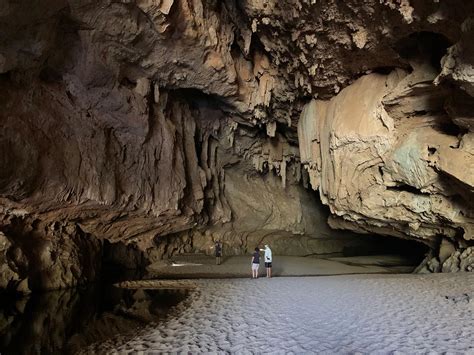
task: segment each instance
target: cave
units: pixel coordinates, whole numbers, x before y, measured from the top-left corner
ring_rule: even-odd
[[[374,243],[373,249],[369,251],[348,248],[343,251],[342,256],[355,256],[378,255],[393,255],[402,257],[408,265],[416,266],[420,265],[423,260],[431,250],[429,246],[419,242],[411,240],[407,240],[399,238],[384,236],[386,237],[379,237],[380,241]]]
[[[125,351],[254,353],[467,352],[466,341],[453,346],[461,331],[447,323],[452,339],[410,326],[427,314],[445,314],[447,320],[459,317],[458,327],[472,325],[464,314],[474,298],[470,289],[474,267],[474,133],[474,55],[474,3],[464,1],[370,0],[365,1],[265,0],[142,0],[112,1],[42,0],[5,0],[0,6],[0,168],[0,298],[0,353],[102,352]],[[43,341],[33,335],[23,349],[11,342],[30,333],[28,320],[46,335],[55,327],[60,332]],[[79,328],[117,328],[117,334],[104,333],[99,339]],[[257,325],[246,314],[254,312],[265,319],[267,332],[257,333]],[[273,304],[287,319],[291,332],[281,332],[283,320],[271,314]],[[373,308],[376,319],[407,326],[390,328],[368,320]],[[131,341],[132,327],[141,328],[140,344]],[[275,296],[275,303],[261,304],[266,294]],[[226,306],[235,318],[223,324]],[[93,305],[81,317],[80,310],[88,302]],[[350,332],[344,333],[331,322],[339,322]],[[314,323],[321,313],[327,323]],[[31,315],[44,304],[44,313]],[[224,338],[215,332],[221,326]],[[406,303],[408,308],[391,308]],[[55,304],[61,311],[54,317]]]
[[[445,36],[443,34],[425,31],[420,32],[415,32],[404,38],[399,40],[395,45],[395,49],[400,55],[400,56],[406,60],[420,59],[420,57],[426,57],[430,64],[439,71],[441,71],[441,59],[446,55],[448,48],[454,44]]]

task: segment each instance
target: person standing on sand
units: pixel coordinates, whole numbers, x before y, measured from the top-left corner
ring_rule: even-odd
[[[252,256],[252,261],[251,265],[252,271],[252,278],[258,278],[258,275],[260,260],[259,248],[257,247],[256,247]]]
[[[265,245],[265,250],[264,259],[266,270],[267,278],[271,278],[272,276],[272,252],[268,245]]]
[[[222,250],[222,246],[220,242],[221,241],[216,241],[215,244],[215,249],[216,265],[220,265],[221,263]]]

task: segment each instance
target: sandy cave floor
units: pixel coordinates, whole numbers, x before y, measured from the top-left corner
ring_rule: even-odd
[[[375,255],[373,256],[341,257],[328,258],[288,256],[274,256],[272,272],[274,276],[310,276],[329,275],[387,273],[410,273],[416,266],[404,257],[396,255]],[[149,278],[214,278],[251,277],[251,256],[233,256],[223,257],[221,265],[215,265],[215,258],[203,255],[183,255],[174,257],[170,260],[156,262],[148,267]],[[265,269],[261,264],[259,272],[261,276],[265,275]]]
[[[139,351],[210,353],[272,353],[385,354],[444,353],[457,354],[474,353],[474,274],[457,274],[401,275],[355,275],[316,277],[284,277],[252,279],[217,279],[195,280],[198,287],[185,302],[178,305],[176,312],[159,324],[152,324],[136,333],[133,338],[118,337],[83,350],[87,353],[109,353]]]

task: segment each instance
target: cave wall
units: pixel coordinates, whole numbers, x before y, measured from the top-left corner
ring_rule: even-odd
[[[233,255],[248,254],[257,246],[267,243],[271,244],[273,253],[287,255],[300,255],[342,253],[351,248],[358,248],[367,252],[373,249],[370,238],[361,238],[351,233],[331,229],[327,223],[329,213],[321,203],[318,196],[303,186],[303,180],[307,179],[302,171],[297,147],[288,143],[287,138],[278,133],[273,138],[247,127],[235,128],[230,142],[227,137],[220,139],[216,153],[217,160],[224,164],[224,197],[231,216],[226,224],[218,219],[202,228],[196,228],[182,233],[179,237],[186,240],[183,252],[198,252],[213,255],[214,242],[218,240],[223,243],[223,255]]]
[[[311,186],[320,193],[321,200],[331,208],[330,225],[335,228],[351,229],[363,233],[376,233],[419,240],[441,252],[441,242],[454,245],[452,252],[457,249],[463,250],[472,245],[474,220],[472,205],[474,159],[472,148],[473,134],[465,123],[466,118],[453,113],[449,106],[457,100],[457,109],[467,111],[474,99],[443,81],[443,75],[429,61],[430,57],[415,53],[411,74],[398,69],[387,75],[371,74],[362,77],[330,100],[314,100],[305,107],[299,122],[299,131],[301,159],[310,175]]]
[[[443,240],[462,252],[472,240],[472,49],[472,6],[469,2],[383,1],[277,1],[147,0],[107,1],[62,0],[8,1],[0,5],[0,128],[0,220],[2,284],[24,288],[26,278],[30,288],[58,288],[92,280],[99,271],[104,242],[129,244],[146,258],[155,259],[183,252],[207,251],[214,240],[222,239],[228,253],[244,253],[257,244],[271,239],[277,249],[299,255],[340,252],[347,245],[365,245],[368,241],[334,228],[347,229],[362,233],[378,233],[419,240],[438,250]],[[437,34],[445,47],[410,48],[406,39],[419,33]],[[329,226],[324,222],[328,215],[317,196],[330,208]]]

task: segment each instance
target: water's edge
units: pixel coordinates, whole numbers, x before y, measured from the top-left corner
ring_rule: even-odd
[[[21,297],[6,294],[0,295],[0,354],[42,354],[63,353],[72,354],[90,344],[108,339],[119,334],[132,336],[135,330],[151,322],[158,322],[163,318],[179,303],[187,297],[189,291],[183,290],[134,290],[118,288],[109,283],[105,284],[98,283],[83,287],[40,293],[34,293],[25,297]]]

